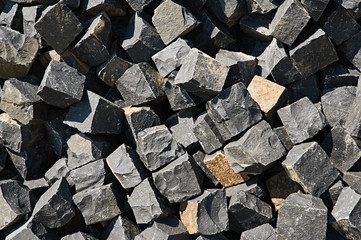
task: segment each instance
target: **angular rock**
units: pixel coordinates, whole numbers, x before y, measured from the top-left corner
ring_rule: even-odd
[[[80,73],[75,69],[71,67],[65,63],[57,61],[51,61],[48,66],[46,70],[42,81],[38,89],[37,93],[45,103],[61,108],[66,108],[75,103],[80,101],[82,97],[84,88],[85,76]]]
[[[47,7],[40,18],[38,20],[35,25],[35,28],[40,35],[46,42],[50,46],[59,53],[60,53],[67,49],[71,42],[79,35],[83,28],[80,22],[74,14],[66,5],[63,1],[61,1],[54,5]]]
[[[6,227],[11,225],[17,222],[23,218],[26,214],[31,212],[33,208],[33,197],[28,189],[17,181],[13,180],[4,180],[0,182],[0,201],[1,211],[0,226],[0,230],[2,230]]]
[[[248,14],[241,18],[240,22],[239,23],[240,28],[247,34],[252,37],[263,41],[272,41],[273,37],[271,36],[272,32],[270,29],[270,25],[272,21],[274,14],[275,13],[271,12],[263,15],[259,14]]]
[[[234,84],[240,81],[246,86],[248,86],[256,72],[257,60],[255,57],[245,54],[241,52],[236,52],[220,49],[218,53],[216,54],[215,59],[219,61],[224,64],[230,68],[226,81],[226,85],[229,86]]]
[[[261,173],[270,167],[278,160],[286,154],[286,151],[278,137],[273,131],[270,125],[266,121],[262,121],[250,129],[239,139],[228,144],[224,147],[225,155],[229,162],[232,169],[237,173],[242,172],[242,173],[259,174]]]
[[[339,196],[344,188],[346,187],[342,180],[339,180],[328,189],[328,193],[331,199],[333,205],[335,205]]]
[[[276,38],[282,42],[288,45],[292,45],[305,26],[306,26],[311,17],[309,15],[298,0],[286,0],[279,6],[271,24],[270,28],[272,32],[272,36]]]
[[[345,125],[345,129],[349,132],[352,137],[355,137],[360,138],[361,136],[361,125],[359,120],[361,119],[361,82],[359,77],[358,85],[356,91],[356,96],[353,103],[350,108],[349,112],[346,119]]]
[[[358,193],[360,194],[361,192],[361,188],[359,184],[359,183],[361,179],[361,173],[359,172],[346,172],[343,176],[343,178],[342,178],[345,183]]]
[[[187,229],[188,233],[194,235],[194,234],[211,235],[226,231],[229,229],[229,223],[227,209],[227,202],[225,192],[224,190],[216,189],[207,189],[201,195],[196,198],[180,203],[180,218],[182,222]],[[211,207],[216,206],[218,207]]]
[[[277,4],[276,6],[271,0],[246,0],[248,9],[248,12],[252,13],[265,14],[277,8]]]
[[[139,12],[139,13],[143,11],[144,8],[152,2],[152,0],[126,0],[127,2],[131,7],[134,11]]]
[[[318,21],[324,11],[330,0],[301,0],[301,2],[304,7],[308,12],[311,17],[316,21]]]
[[[348,60],[359,70],[361,69],[361,53],[360,49],[361,45],[360,41],[361,37],[361,31],[354,35],[348,40],[339,46],[338,50],[340,54],[344,56]]]
[[[305,143],[294,146],[289,152],[287,156],[285,161],[282,162],[282,164],[289,177],[294,181],[300,184],[304,191],[311,194],[315,196],[319,196],[327,190],[330,185],[334,182],[339,175],[338,171],[335,169],[327,155],[317,142],[308,142],[310,143]]]
[[[84,92],[82,100],[78,103],[71,106],[64,120],[64,123],[71,127],[78,129],[81,133],[89,133],[93,134],[100,133],[119,134],[121,132],[123,117],[123,110],[119,107],[106,99],[97,94],[88,90]],[[107,124],[104,124],[105,120]]]
[[[239,1],[235,0],[219,0],[217,1],[207,1],[205,5],[205,8],[221,22],[225,24],[226,26],[231,27],[237,24],[238,20],[247,13],[246,6],[246,2],[243,0]]]
[[[211,183],[215,186],[217,186],[219,183],[218,179],[216,178],[208,168],[206,164],[203,161],[205,157],[205,153],[199,150],[194,154],[192,156],[194,160],[200,168]]]
[[[67,165],[67,159],[65,158],[61,158],[54,163],[52,167],[48,169],[48,170],[44,175],[44,177],[49,184],[52,185],[57,181],[61,179],[61,178],[65,178],[70,186],[72,186],[74,185],[71,180],[70,175],[70,171]]]
[[[277,135],[281,141],[283,145],[286,149],[287,151],[291,150],[294,145],[289,137],[285,127],[284,126],[280,126],[282,127],[274,128],[273,130]]]
[[[111,23],[110,19],[106,13],[102,12],[101,14],[85,23],[85,26],[89,26],[84,33],[82,37],[72,49],[72,51],[75,55],[77,57],[91,67],[97,66],[103,63],[111,57],[107,49],[109,39],[109,35],[111,31]]]
[[[308,97],[313,103],[315,103],[319,101],[320,91],[318,83],[318,79],[316,75],[311,75],[310,77],[303,79],[297,80],[296,82],[292,83],[287,86],[287,90],[289,99],[289,102],[292,103],[304,97]]]
[[[154,184],[150,178],[145,178],[142,183],[135,187],[132,193],[129,198],[129,204],[133,211],[137,224],[147,224],[156,219],[164,218],[168,216],[172,213],[171,207],[165,198],[159,193]],[[145,199],[144,196],[148,196]]]
[[[61,240],[96,240],[98,239],[93,236],[89,234],[81,232],[77,232],[75,233],[69,234],[61,238]]]
[[[290,48],[290,57],[294,65],[301,75],[306,78],[310,76],[319,70],[334,62],[338,60],[337,54],[330,40],[327,36],[325,32],[319,29],[307,39],[298,45]],[[324,50],[327,49],[327,51]]]
[[[258,176],[252,178],[246,182],[230,187],[226,188],[226,194],[227,198],[231,198],[232,196],[237,194],[238,192],[242,192],[249,193],[257,197],[262,199],[266,197],[267,194],[266,193],[264,184]]]
[[[221,151],[219,151],[211,155],[206,155],[203,161],[211,173],[219,182],[223,187],[228,187],[242,183],[250,179],[249,178],[246,174],[239,173],[235,173],[232,168],[231,168],[227,158]]]
[[[31,218],[22,225],[18,227],[15,231],[11,232],[5,239],[8,240],[21,240],[25,239],[26,240],[53,239],[58,237],[58,236],[46,228],[40,223],[34,221],[32,216]]]
[[[322,85],[323,90],[340,87],[345,86],[356,86],[358,81],[359,76],[359,72],[355,69],[342,64],[335,63],[328,66],[322,70],[321,87]]]
[[[122,76],[117,80],[115,84],[121,95],[128,105],[137,105],[151,102],[152,101],[157,100],[163,96],[164,96],[164,87],[165,81],[155,69],[148,63],[145,62],[136,64],[126,70]]]
[[[109,185],[102,186],[95,188],[85,190],[77,193],[73,196],[73,200],[75,204],[81,212],[86,224],[89,225],[109,220],[117,216],[121,213],[121,207],[118,203],[117,194],[113,184],[107,184]]]
[[[352,86],[346,86],[344,87],[334,88],[322,93],[321,99],[322,109],[325,116],[329,125],[333,127],[338,123],[343,126],[347,120],[347,116],[356,96],[356,87]]]
[[[0,16],[0,25],[3,26],[19,31],[23,30],[22,29],[22,19],[23,17],[21,13],[22,13],[22,6],[19,4],[13,1],[6,1],[5,4],[4,9],[2,9]]]
[[[293,143],[296,144],[303,142],[313,137],[321,130],[326,126],[326,121],[325,117],[312,103],[307,97],[305,97],[287,106],[276,111],[282,122],[285,127],[288,134]]]
[[[36,6],[23,7],[22,10],[22,22],[24,35],[28,36],[29,37],[35,37],[42,46],[43,43],[39,34],[36,30],[35,28],[35,24],[37,20],[41,17],[42,11],[44,11],[46,7],[47,6],[41,5]]]
[[[34,221],[40,222],[40,223],[49,228],[58,228],[63,226],[69,222],[75,215],[75,207],[72,201],[72,197],[71,190],[66,180],[63,178],[53,184],[40,198],[36,204],[34,208],[33,215]]]
[[[135,13],[131,19],[128,25],[121,45],[127,53],[132,59],[136,63],[143,62],[149,60],[154,54],[163,49],[165,45],[156,30],[137,13]],[[136,2],[133,0],[126,0],[129,1]]]
[[[338,0],[337,2],[348,11],[348,13],[352,15],[355,19],[359,17],[360,17],[361,13],[361,9],[360,2],[359,2],[356,0]]]
[[[279,211],[277,225],[277,239],[326,239],[327,217],[327,208],[322,201],[322,199],[309,195],[298,193],[294,193],[289,196],[283,203]]]
[[[241,234],[241,236],[240,240],[276,240],[277,238],[276,230],[269,224],[267,223],[262,225],[261,225],[252,229],[245,231]]]
[[[261,200],[252,194],[240,191],[231,196],[228,207],[229,220],[230,224],[230,230],[237,232],[242,232],[246,230],[251,229],[265,223],[269,222],[272,218],[272,211],[271,206]]]
[[[190,45],[187,41],[180,38],[179,38],[168,46],[163,49],[152,56],[152,59],[157,68],[157,69],[162,77],[165,77],[170,73],[177,68],[182,64],[184,59],[187,55],[191,49]]]
[[[106,160],[109,167],[114,175],[121,184],[123,188],[128,189],[135,187],[142,182],[145,177],[145,170],[139,157],[135,150],[125,144],[122,144],[108,156],[107,156]]]
[[[104,231],[101,236],[100,239],[105,240],[117,240],[121,239],[126,240],[133,240],[137,235],[141,233],[141,230],[134,222],[123,216],[119,215],[118,217],[114,218]]]
[[[118,16],[122,16],[126,14],[125,10],[123,8],[125,7],[120,3],[122,2],[111,0],[94,0],[90,1],[83,1],[82,4],[81,9],[83,13],[94,16],[97,15],[103,11],[107,13],[109,16],[113,17]]]
[[[50,187],[48,183],[45,178],[42,177],[37,179],[25,181],[23,183],[37,199],[39,199],[42,194]]]

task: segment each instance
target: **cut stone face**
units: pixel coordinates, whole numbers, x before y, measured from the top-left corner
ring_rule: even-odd
[[[313,104],[306,96],[290,105],[280,109],[277,112],[282,122],[285,127],[288,134],[293,143],[296,144],[303,142],[313,137],[321,130],[326,126],[326,121],[325,117]]]
[[[219,182],[218,180],[212,173],[208,168],[206,164],[203,161],[205,157],[205,153],[200,150],[193,154],[192,156],[194,160],[203,172],[204,174],[213,185],[214,186],[218,186]]]
[[[246,2],[243,0],[240,1],[236,0],[218,0],[216,1],[212,1],[206,2],[205,8],[221,22],[225,24],[226,26],[231,27],[235,25],[241,17],[245,15],[247,11],[246,8]]]
[[[277,239],[277,235],[275,230],[270,224],[266,223],[266,224],[261,225],[252,229],[245,231],[241,234],[241,236],[240,240],[275,240]]]
[[[44,175],[44,177],[49,184],[52,185],[57,181],[61,179],[61,178],[65,178],[70,186],[71,186],[75,185],[71,182],[70,174],[70,171],[67,165],[66,158],[61,158],[54,163],[52,167],[48,169],[48,170]]]
[[[310,15],[315,21],[318,21],[329,2],[331,0],[301,0],[302,5],[303,5]]]
[[[35,28],[42,38],[44,38],[47,44],[49,45],[59,53],[63,52],[78,35],[79,35],[83,28],[80,22],[74,14],[66,5],[62,0],[58,3],[50,6],[44,11],[42,15],[36,23]]]
[[[196,198],[181,203],[180,208],[180,217],[182,222],[187,229],[188,233],[193,235],[194,234],[211,235],[216,234],[229,229],[229,224],[227,208],[227,201],[226,196],[224,190],[214,189],[208,189],[203,192],[204,193]],[[211,207],[216,206],[218,207]]]
[[[141,233],[141,230],[134,222],[123,216],[119,215],[118,217],[114,218],[104,231],[99,239],[116,240],[122,239],[125,240],[134,240],[135,236],[136,236]]]
[[[284,126],[280,126],[282,127],[275,128],[273,129],[274,131],[277,135],[281,141],[283,145],[286,149],[287,151],[291,150],[294,145],[289,137],[287,132]]]
[[[354,35],[348,40],[339,46],[338,51],[339,51],[341,55],[345,56],[347,60],[349,60],[359,71],[361,68],[361,50],[360,52],[361,46],[361,41],[360,43],[361,35],[361,31]]]
[[[287,156],[285,161],[281,162],[288,175],[292,180],[300,184],[304,191],[318,197],[327,190],[330,185],[334,182],[339,175],[338,171],[334,167],[331,162],[326,153],[317,142],[308,142],[310,143],[305,143],[294,146],[289,152]]]
[[[309,195],[298,193],[292,194],[283,202],[279,211],[277,225],[277,239],[326,239],[327,217],[327,208],[322,201],[322,199]]]
[[[123,10],[123,6],[120,1],[108,0],[93,0],[91,1],[83,1],[82,4],[81,9],[83,13],[90,15],[96,15],[103,11],[107,13],[110,16],[122,16],[126,14],[127,13]]]
[[[270,125],[266,121],[262,121],[247,131],[239,140],[231,142],[224,147],[225,154],[233,170],[237,173],[241,172],[253,174],[260,174],[286,154],[286,151],[278,137],[273,131]]]

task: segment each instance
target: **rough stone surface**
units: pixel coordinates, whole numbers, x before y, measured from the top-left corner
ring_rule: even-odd
[[[265,198],[267,194],[266,193],[265,189],[266,189],[263,182],[259,177],[255,176],[246,182],[230,187],[226,188],[226,194],[227,198],[231,198],[231,197],[239,192],[242,192],[249,193],[261,199]]]
[[[318,197],[327,190],[330,185],[334,182],[339,175],[338,171],[335,169],[327,155],[317,142],[308,142],[310,143],[305,143],[294,146],[287,155],[286,160],[282,162],[282,164],[288,175],[292,180],[300,184],[304,191]]]
[[[278,137],[281,141],[283,145],[286,149],[287,151],[291,150],[294,145],[289,137],[285,127],[284,126],[280,126],[282,127],[274,128],[273,130],[277,135]]]
[[[61,179],[61,178],[65,178],[70,186],[74,185],[71,181],[70,175],[70,171],[68,168],[66,160],[68,160],[65,158],[61,158],[54,163],[52,167],[48,169],[48,170],[44,175],[44,177],[49,184],[52,185],[57,181]]]
[[[360,2],[356,0],[338,0],[337,2],[348,11],[348,13],[352,15],[355,19],[359,17],[361,14],[361,9]]]
[[[289,98],[290,103],[292,103],[304,97],[308,97],[311,101],[311,102],[315,103],[319,101],[320,93],[320,89],[318,83],[318,77],[315,75],[311,75],[311,76],[304,79],[302,79],[290,84],[287,86],[287,90]]]
[[[303,5],[308,12],[311,17],[316,21],[318,21],[324,11],[330,0],[301,0],[302,5]]]
[[[336,63],[335,63],[328,66],[322,70],[321,87],[322,85],[323,90],[345,86],[357,86],[358,79],[359,77],[359,73],[355,68],[347,66],[342,64]]]
[[[331,186],[328,190],[328,193],[331,199],[333,205],[335,205],[339,196],[341,193],[344,187],[346,187],[342,180],[339,180]]]
[[[346,119],[345,125],[345,129],[349,132],[352,137],[356,137],[360,138],[361,136],[361,125],[359,119],[361,119],[361,82],[359,77],[358,85],[356,91],[356,96],[351,106],[350,107],[349,112]]]
[[[104,231],[101,236],[100,239],[105,240],[117,240],[121,239],[126,240],[133,240],[137,235],[141,233],[141,230],[134,222],[123,216],[119,215],[118,217],[114,218]]]
[[[262,225],[261,225],[252,229],[245,231],[241,234],[241,236],[240,240],[276,240],[277,238],[276,230],[269,224],[267,223]]]
[[[213,186],[217,186],[219,185],[219,181],[218,180],[212,173],[204,162],[203,159],[204,161],[205,156],[206,156],[204,152],[200,151],[198,151],[192,155],[193,158],[197,164],[203,172],[208,179],[213,185]]]
[[[243,0],[237,1],[239,0],[219,0],[215,1],[207,1],[205,7],[208,11],[214,15],[219,21],[230,27],[234,26],[242,16],[246,14],[246,2]]]
[[[248,12],[252,13],[265,14],[277,8],[277,5],[273,4],[271,0],[246,0],[248,9]]]
[[[152,2],[152,0],[126,0],[127,2],[131,7],[134,11],[138,12],[142,12],[144,8]]]
[[[327,217],[327,208],[324,204],[321,199],[313,196],[299,193],[294,193],[289,196],[283,203],[280,208],[278,217],[277,226],[277,239],[326,239]]]
[[[90,15],[96,15],[103,11],[107,13],[108,15],[113,17],[118,16],[122,16],[126,14],[126,13],[123,9],[123,5],[121,2],[112,0],[96,0],[88,1],[90,0],[86,1],[83,1],[82,4],[81,9],[83,13]]]
[[[272,32],[270,29],[270,25],[272,21],[274,15],[272,12],[267,14],[262,15],[258,14],[248,14],[241,18],[240,22],[239,23],[240,28],[246,33],[253,37],[253,38],[258,39],[265,41],[272,41]]]

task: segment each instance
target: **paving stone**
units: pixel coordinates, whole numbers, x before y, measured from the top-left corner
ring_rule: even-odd
[[[207,235],[211,235],[226,231],[229,229],[229,223],[227,209],[227,202],[226,198],[225,191],[220,189],[206,189],[201,195],[193,199],[187,201],[180,204],[180,218],[182,222],[187,229],[188,233],[192,235],[197,234]],[[218,207],[211,207],[216,206]]]
[[[124,7],[121,2],[112,0],[95,0],[91,1],[83,1],[81,7],[82,12],[89,15],[93,15],[93,16],[97,15],[103,11],[107,13],[109,16],[113,17],[118,16],[122,16],[126,14],[125,10],[123,9]]]
[[[139,12],[139,13],[143,11],[144,8],[152,2],[152,0],[126,0],[127,2],[131,7],[134,11]]]
[[[277,238],[276,230],[269,224],[267,223],[262,225],[261,225],[252,229],[245,231],[241,234],[241,236],[240,240],[276,240]]]
[[[328,193],[332,202],[333,205],[335,205],[339,196],[341,193],[344,187],[346,187],[342,180],[339,180],[331,186],[328,190]]]
[[[62,0],[56,4],[47,7],[40,18],[36,21],[35,28],[37,31],[46,42],[50,46],[59,53],[60,53],[67,49],[71,42],[79,35],[83,28],[79,20],[74,14],[66,5]]]
[[[44,131],[42,125],[36,124],[27,125],[23,125],[14,120],[6,113],[2,113],[0,116],[0,138],[3,142],[4,146],[13,150],[13,151],[20,152],[31,146],[35,142],[41,139],[44,135]]]
[[[105,229],[103,233],[101,234],[100,239],[103,240],[117,240],[121,239],[126,240],[134,240],[135,236],[141,233],[141,230],[134,222],[123,216],[119,215],[118,217],[114,218],[111,222]]]
[[[22,14],[21,16],[22,10],[22,6],[19,4],[13,1],[7,1],[6,0],[5,5],[0,14],[0,25],[3,26],[19,31],[21,31],[22,25]]]
[[[318,21],[326,8],[330,0],[302,0],[300,1],[311,17],[316,21]]]
[[[322,199],[309,195],[298,193],[294,193],[289,196],[283,203],[279,211],[277,225],[277,239],[326,239],[327,217],[327,208],[322,201]]]
[[[53,184],[40,198],[36,204],[34,208],[33,215],[34,221],[40,222],[40,223],[49,228],[58,228],[63,226],[71,220],[75,215],[75,207],[72,201],[72,197],[71,190],[66,180],[63,178]]]
[[[107,184],[109,185],[102,186],[95,188],[85,190],[77,193],[73,196],[73,200],[75,204],[81,212],[86,224],[89,225],[109,220],[117,216],[121,213],[121,209],[120,202],[118,206],[117,194],[115,188],[113,184]]]
[[[360,7],[361,7],[359,2],[354,0],[338,0],[337,2],[348,11],[348,13],[352,15],[355,19],[359,17],[360,17],[361,11]]]
[[[112,146],[108,139],[100,136],[92,136],[90,137],[84,134],[80,133],[76,133],[69,138],[67,142],[68,149],[67,150],[67,155],[68,157],[67,164],[70,170],[85,165],[85,164],[99,159],[106,158],[113,150]]]
[[[326,126],[326,121],[325,117],[312,103],[307,97],[305,97],[285,107],[278,110],[277,112],[282,122],[285,127],[290,138],[294,144],[297,144],[305,141],[313,137],[321,130]]]
[[[300,192],[298,187],[296,183],[291,180],[287,175],[285,171],[280,171],[282,172],[277,173],[271,177],[265,180],[265,182],[269,195],[274,206],[276,211],[279,210],[280,207],[283,201],[291,194],[296,192]]]
[[[199,167],[203,172],[210,182],[215,186],[217,186],[219,183],[218,179],[217,179],[209,169],[205,163],[204,164],[205,153],[199,150],[200,151],[198,151],[192,155],[192,156],[194,160],[197,164]]]
[[[80,132],[93,134],[100,133],[118,134],[121,132],[123,117],[123,110],[119,107],[106,99],[95,93],[88,90],[84,92],[82,100],[78,103],[71,106],[64,120],[64,123],[71,127],[78,129]],[[108,124],[103,124],[105,120]]]
[[[352,137],[355,137],[360,138],[361,136],[361,125],[358,120],[361,119],[361,103],[360,105],[361,99],[361,82],[359,79],[358,84],[356,91],[356,96],[349,110],[349,112],[346,119],[345,125],[345,129],[349,132]]]
[[[342,179],[345,183],[358,193],[360,194],[361,192],[361,186],[360,188],[359,184],[361,177],[361,173],[359,171],[355,172],[348,171],[350,172],[345,172]]]
[[[233,0],[227,1],[223,0],[219,0],[217,1],[207,1],[205,5],[205,8],[222,23],[229,27],[236,25],[240,18],[245,15],[247,11],[246,8],[246,1],[242,0],[241,1]]]
[[[40,140],[32,145],[32,146],[25,150],[20,152],[16,152],[10,149],[7,149],[9,156],[15,167],[20,174],[22,178],[26,180],[35,179],[42,176],[46,172],[48,168],[50,168],[55,161],[56,157],[50,145],[44,140]]]
[[[267,14],[248,14],[241,18],[239,25],[240,27],[245,33],[254,38],[263,41],[272,41],[273,37],[271,36],[272,32],[270,29],[270,25],[274,16],[274,12],[271,12]]]
[[[286,0],[279,6],[271,24],[270,28],[272,31],[272,36],[276,38],[289,46],[293,44],[298,36],[307,24],[311,18],[307,12],[303,7],[299,1],[291,0]]]
[[[21,220],[26,214],[31,212],[33,208],[33,204],[34,200],[29,190],[25,186],[14,180],[4,180],[0,182],[0,201],[1,211],[0,226],[0,230],[3,230],[4,228]]]
[[[262,121],[250,129],[239,139],[228,144],[224,147],[225,155],[229,162],[232,169],[237,173],[242,172],[242,173],[257,174],[261,173],[270,167],[278,160],[286,154],[286,151],[278,137],[273,131],[270,125],[266,121]]]
[[[287,90],[290,104],[297,101],[304,97],[308,97],[313,103],[315,103],[319,101],[320,93],[320,89],[318,83],[318,77],[315,75],[310,75],[312,76],[302,79],[296,81],[296,82],[292,83],[287,86]]]
[[[77,232],[75,233],[69,234],[61,238],[61,240],[96,240],[98,239],[93,236],[89,234],[81,232]]]
[[[347,116],[356,96],[356,87],[352,86],[346,86],[344,87],[340,87],[328,90],[322,93],[321,100],[323,112],[327,120],[328,124],[332,127],[339,123],[340,123],[343,127],[347,119]]]
[[[88,26],[87,30],[83,33],[82,37],[72,49],[72,51],[75,55],[77,57],[91,67],[97,66],[107,61],[110,57],[107,47],[109,39],[109,35],[111,31],[111,23],[110,19],[106,13],[102,12],[102,13],[85,23],[84,26]]]
[[[47,229],[40,223],[33,221],[33,217],[32,216],[29,220],[8,235],[5,239],[8,240],[29,240],[50,239],[58,237],[55,234]]]
[[[124,113],[126,122],[127,130],[127,136],[130,142],[134,147],[136,146],[137,138],[137,134],[147,128],[159,125],[161,124],[159,116],[149,107],[147,106],[143,106],[139,107],[128,107],[124,108]]]
[[[166,77],[169,74],[174,70],[178,68],[182,64],[184,59],[187,55],[191,49],[190,43],[182,38],[178,38],[178,39],[163,49],[152,56],[152,59],[157,68],[157,69],[162,77]]]
[[[251,229],[265,223],[269,222],[272,218],[272,211],[271,206],[261,200],[252,194],[240,191],[230,197],[228,208],[230,227],[231,230],[239,233],[249,229]]]
[[[48,169],[48,170],[44,175],[44,177],[49,184],[52,185],[57,181],[61,179],[61,178],[65,178],[70,186],[73,186],[74,184],[72,181],[71,177],[70,179],[70,171],[67,165],[67,159],[65,158],[61,158],[54,163],[52,167]]]
[[[108,156],[107,156],[106,160],[109,167],[112,172],[117,179],[119,181],[123,188],[128,189],[135,187],[142,182],[145,177],[146,172],[142,163],[138,155],[134,149],[125,144],[122,144]]]
[[[334,182],[339,175],[338,171],[334,167],[331,162],[326,153],[320,146],[317,142],[309,142],[294,146],[289,152],[287,156],[285,161],[282,162],[282,164],[289,177],[294,181],[301,185],[304,191],[311,194],[315,196],[319,196],[327,190],[330,185]]]
[[[165,123],[171,132],[174,138],[178,143],[182,144],[185,148],[189,147],[194,144],[198,141],[193,132],[194,125],[194,121],[192,111],[190,110],[185,110],[177,113],[168,118]]]
[[[164,96],[164,85],[166,80],[148,63],[145,62],[136,64],[126,70],[122,76],[117,80],[115,84],[121,95],[128,105],[137,105],[151,102],[159,99]]]
[[[173,137],[168,129],[165,125],[159,125],[152,127],[148,128],[138,133],[137,137],[138,137],[137,151],[143,163],[148,170],[154,171],[171,162],[179,157],[185,153],[184,149],[182,147]]]
[[[153,222],[151,226],[147,228],[133,239],[137,240],[158,239],[166,240],[169,239],[180,239],[189,240],[187,230],[183,224],[182,223],[178,218],[174,216],[171,216],[167,218]]]
[[[76,70],[65,63],[57,61],[51,61],[48,66],[46,70],[42,81],[38,89],[37,93],[45,103],[61,108],[66,108],[75,103],[80,101],[82,97],[84,88],[85,76]]]
[[[246,0],[248,9],[248,13],[249,12],[253,14],[257,13],[258,14],[266,14],[271,11],[276,9],[278,7],[271,1],[273,0]]]
[[[321,85],[323,90],[340,87],[345,86],[356,86],[360,75],[358,71],[355,69],[342,64],[337,63],[333,63],[322,70],[322,72]]]
[[[285,127],[284,126],[280,126],[282,127],[274,128],[273,130],[281,141],[283,145],[286,149],[287,151],[291,150],[294,145],[289,137]]]
[[[240,81],[244,83],[245,86],[248,86],[256,72],[257,60],[255,57],[245,54],[241,52],[237,52],[220,49],[214,58],[230,68],[226,81],[226,86],[232,85]]]
[[[145,178],[142,183],[135,187],[132,193],[129,198],[129,204],[133,211],[137,224],[147,224],[156,219],[164,218],[173,213],[171,207],[167,201],[159,192],[154,185],[154,184],[150,178]],[[144,198],[145,195],[148,198]]]
[[[338,60],[337,54],[330,40],[327,36],[325,32],[319,29],[307,39],[298,45],[290,48],[289,54],[292,61],[294,65],[301,75],[306,78],[310,76],[319,70],[334,62]],[[327,51],[323,50],[327,49]]]
[[[154,27],[153,27],[147,22],[137,13],[135,13],[128,24],[123,40],[121,45],[127,53],[132,59],[136,63],[143,62],[149,60],[152,56],[165,47],[164,43]],[[129,1],[136,2],[131,0],[127,0]]]
[[[181,67],[176,77],[174,82],[182,88],[190,92],[195,93],[213,94],[221,92],[227,76],[229,68],[220,62],[212,58],[198,49],[193,48],[184,59]]]
[[[226,156],[225,156],[223,152],[219,151],[215,153],[210,155],[206,155],[203,161],[211,173],[219,182],[223,187],[228,187],[239,184],[248,180],[250,180],[249,179],[248,175],[240,173],[235,173],[231,167]]]
[[[262,199],[266,197],[266,193],[265,186],[261,179],[259,177],[255,176],[256,177],[253,177],[249,180],[243,183],[230,187],[226,188],[226,194],[227,198],[231,198],[231,196],[235,195],[239,192],[244,192],[249,193],[257,197]]]

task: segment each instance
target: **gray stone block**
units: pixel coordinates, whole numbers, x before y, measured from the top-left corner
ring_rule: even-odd
[[[276,231],[270,224],[266,223],[266,224],[261,225],[252,229],[245,231],[241,234],[241,236],[240,240],[276,240],[277,238]]]
[[[285,127],[284,126],[280,126],[282,127],[274,128],[273,130],[281,141],[284,147],[286,148],[287,152],[292,149],[292,148],[294,145],[291,140],[287,132]]]
[[[328,190],[328,193],[331,199],[333,205],[335,205],[339,196],[341,193],[344,187],[346,187],[342,180],[339,180],[331,186]]]
[[[303,5],[308,12],[311,17],[317,22],[326,8],[330,0],[301,0],[302,5]]]
[[[72,186],[74,185],[71,180],[70,175],[70,171],[67,165],[67,159],[65,158],[61,158],[54,163],[52,167],[47,170],[47,171],[44,175],[44,177],[49,184],[52,185],[57,181],[61,179],[61,178],[65,178],[70,186]]]
[[[5,239],[8,240],[34,240],[47,239],[56,238],[55,234],[50,231],[44,227],[41,223],[38,223],[33,220],[33,217],[32,217],[28,220],[22,225],[8,235]]]
[[[144,8],[152,2],[152,0],[126,0],[127,2],[131,7],[134,11],[139,12],[139,13],[143,11]]]
[[[121,16],[126,15],[126,12],[123,5],[120,1],[112,0],[90,0],[92,1],[87,0],[82,2],[81,9],[84,14],[93,15],[93,16],[97,15],[103,11],[107,13],[109,16],[113,17],[117,17]]]
[[[266,197],[266,193],[264,184],[259,177],[256,176],[243,183],[233,186],[226,188],[226,194],[227,198],[231,198],[232,196],[237,194],[238,192],[242,192],[249,193],[257,197],[262,199]]]
[[[360,43],[361,37],[361,32],[359,32],[354,35],[351,38],[340,45],[337,50],[343,56],[349,61],[359,70],[361,69],[361,50],[360,52],[361,46],[361,41]]]
[[[236,25],[239,19],[246,14],[247,10],[246,1],[244,0],[239,0],[241,1],[235,0],[218,0],[216,1],[207,1],[205,5],[205,8],[222,23],[229,27]]]
[[[347,116],[345,124],[345,128],[350,134],[353,137],[361,138],[361,125],[359,119],[361,119],[361,82],[359,77],[358,85],[356,91],[356,96],[351,106],[350,107],[349,112]]]
[[[101,235],[100,238],[102,240],[120,240],[118,239],[127,240],[134,240],[135,236],[136,236],[141,233],[141,230],[134,222],[123,216],[119,215],[118,217],[114,218],[111,222],[105,229]]]
[[[271,1],[273,0],[246,0],[248,9],[248,13],[249,12],[253,14],[257,13],[258,14],[266,14],[273,10],[274,10],[278,7]]]
[[[194,160],[203,172],[205,175],[214,186],[220,185],[218,180],[209,169],[205,163],[204,164],[205,153],[201,151],[197,151],[196,153],[192,155],[192,156]]]
[[[361,179],[361,172],[353,172],[349,171],[351,172],[345,172],[342,179],[345,183],[358,193],[361,194],[361,188],[359,183]]]
[[[47,181],[44,177],[36,179],[26,181],[26,179],[23,183],[30,191],[38,200],[40,197],[50,186]]]

